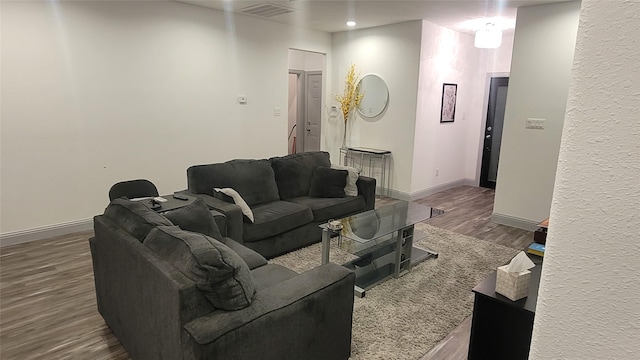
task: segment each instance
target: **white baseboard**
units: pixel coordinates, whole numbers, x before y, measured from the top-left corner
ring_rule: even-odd
[[[0,247],[28,242],[79,232],[88,231],[93,229],[93,219],[84,219],[75,221],[46,226],[42,227],[5,233],[0,234]]]
[[[495,223],[509,226],[526,230],[533,231],[537,230],[539,228],[538,224],[539,222],[520,218],[502,214],[492,213],[491,221]]]
[[[411,201],[411,197],[409,193],[404,192],[393,189],[389,189],[388,194],[383,194],[386,196],[397,199],[407,201]]]

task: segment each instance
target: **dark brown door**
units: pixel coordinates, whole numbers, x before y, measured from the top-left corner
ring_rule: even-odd
[[[481,187],[495,189],[496,183],[501,142],[502,131],[504,118],[509,77],[497,77],[491,79],[490,88],[487,117],[484,135],[484,141],[480,183]]]

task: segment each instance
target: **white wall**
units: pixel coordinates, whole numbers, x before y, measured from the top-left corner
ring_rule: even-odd
[[[637,359],[640,352],[640,268],[638,261],[638,235],[640,231],[640,186],[640,124],[638,120],[640,85],[640,49],[638,20],[640,2],[619,0],[613,1],[583,0],[572,74],[554,192],[547,245],[538,298],[530,356],[531,360],[562,359]]]
[[[355,64],[358,72],[362,75],[373,73],[379,75],[387,84],[389,91],[389,104],[382,116],[374,120],[364,119],[357,114],[347,134],[348,146],[360,146],[390,150],[392,154],[391,175],[391,188],[404,193],[410,193],[413,151],[413,135],[415,126],[421,30],[421,21],[403,23],[337,33],[333,33],[333,51],[332,94],[343,93],[344,78],[350,65]],[[332,162],[338,161],[344,126],[342,114],[328,120],[328,126],[323,127],[324,141],[323,145],[332,153]],[[338,105],[337,100],[333,99],[327,105]]]
[[[479,143],[482,136],[486,115],[485,105],[488,95],[486,84],[487,73],[509,73],[513,36],[504,36],[502,46],[497,49],[476,49],[473,44],[473,35],[452,30],[423,20],[422,35],[422,49],[420,59],[420,76],[418,94],[418,100],[411,191],[412,198],[419,198],[448,185],[470,183],[477,185],[478,181],[476,174],[481,157]],[[451,123],[440,123],[440,114],[443,83],[456,83],[458,87],[455,121]]]
[[[288,54],[288,59],[289,69],[297,70],[310,71],[325,71],[325,58],[324,54],[323,54],[295,49],[289,49]]]
[[[1,102],[1,232],[3,236],[61,224],[86,221],[103,210],[108,201],[107,192],[112,184],[123,179],[148,178],[156,183],[161,193],[169,193],[186,187],[186,168],[194,164],[216,162],[240,157],[255,158],[286,154],[287,116],[273,117],[273,107],[287,107],[288,48],[295,48],[330,54],[332,37],[328,34],[174,2],[3,2],[1,6]],[[248,105],[238,105],[235,98],[240,94],[248,96]]]
[[[573,2],[525,7],[518,8],[510,80],[506,107],[493,217],[494,221],[519,226],[533,226],[549,216],[558,155],[563,125],[580,8],[580,2]],[[526,118],[546,118],[544,130],[525,129]]]
[[[473,35],[445,28],[426,21],[420,21],[333,34],[334,73],[333,77],[334,93],[341,91],[344,75],[350,63],[355,63],[361,74],[376,73],[382,76],[389,84],[390,106],[380,120],[369,121],[358,116],[348,133],[349,145],[370,147],[392,150],[393,162],[391,187],[395,196],[411,199],[419,198],[448,185],[467,183],[477,184],[481,154],[481,140],[486,113],[486,102],[488,94],[487,74],[509,74],[513,36],[506,33],[501,47],[497,49],[478,49],[473,46]],[[455,123],[439,123],[442,88],[443,82],[458,83],[458,100]],[[335,124],[332,135],[326,128],[327,148],[336,155],[341,142],[342,130],[342,116],[328,120],[330,125]],[[401,37],[404,43],[394,43],[395,37]],[[413,62],[418,51],[418,63]],[[436,178],[436,168],[440,174]]]

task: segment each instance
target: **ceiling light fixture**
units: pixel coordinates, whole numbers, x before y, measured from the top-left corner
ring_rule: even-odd
[[[483,29],[476,31],[475,36],[474,46],[478,48],[496,48],[500,47],[502,40],[502,31],[495,28],[495,23],[487,23]]]
[[[352,27],[356,26],[356,22],[351,20],[349,21],[347,21],[346,24],[347,26]]]

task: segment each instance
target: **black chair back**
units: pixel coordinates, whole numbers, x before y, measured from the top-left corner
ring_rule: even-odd
[[[144,179],[138,179],[136,180],[132,180],[119,182],[113,185],[109,191],[109,197],[110,201],[118,198],[125,197],[130,199],[142,197],[155,197],[159,196],[158,190],[154,184],[148,180]]]

